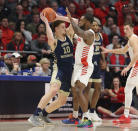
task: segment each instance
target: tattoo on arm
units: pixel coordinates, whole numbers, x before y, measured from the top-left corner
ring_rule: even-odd
[[[83,38],[84,36],[84,30],[83,30],[76,24],[72,18],[70,20],[75,33],[79,36]]]
[[[93,42],[94,38],[94,34],[93,33],[89,31],[85,31],[80,28],[74,21],[73,19],[70,19],[71,23],[75,33],[80,37],[82,37],[86,44],[91,45]]]

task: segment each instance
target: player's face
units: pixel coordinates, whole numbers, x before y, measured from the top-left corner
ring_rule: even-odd
[[[132,34],[133,30],[133,28],[128,25],[125,25],[124,28],[124,32],[126,37],[128,37]]]
[[[95,20],[92,25],[92,28],[96,34],[97,33],[99,32],[99,26],[97,22]]]
[[[66,30],[65,23],[61,23],[57,28],[56,32],[62,35],[66,35]]]
[[[80,21],[79,19],[79,24],[78,24],[81,29],[85,29],[86,20],[84,16],[81,16]]]

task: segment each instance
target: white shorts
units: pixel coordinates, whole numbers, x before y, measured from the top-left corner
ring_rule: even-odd
[[[127,79],[127,82],[131,83],[136,86],[138,86],[138,60],[134,67],[132,67],[132,68],[129,75]]]
[[[94,67],[93,66],[91,67],[88,66],[88,67],[83,68],[83,65],[74,65],[74,68],[72,76],[71,85],[73,87],[75,87],[75,84],[77,80],[78,80],[86,86],[87,86],[87,85],[89,81],[90,76],[92,75]]]
[[[138,93],[138,60],[135,65],[131,70],[129,76],[128,76],[126,84],[128,83],[134,86],[135,88],[136,86],[137,95]]]

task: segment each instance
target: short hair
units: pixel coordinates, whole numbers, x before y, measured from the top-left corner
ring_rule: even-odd
[[[87,21],[90,21],[88,22],[93,23],[94,19],[93,15],[91,13],[87,13],[83,15]]]
[[[135,25],[131,22],[126,22],[125,21],[124,26],[128,25],[133,28],[134,26]]]
[[[60,24],[64,23],[64,21],[58,20],[54,22],[53,22],[51,26],[52,26],[53,33],[54,31],[55,33],[55,28],[59,26]]]

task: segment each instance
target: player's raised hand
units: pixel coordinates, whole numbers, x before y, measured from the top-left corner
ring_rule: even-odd
[[[103,46],[99,47],[102,49],[102,53],[110,53],[110,50],[103,47]]]
[[[70,20],[72,18],[70,13],[68,9],[69,8],[66,8],[67,16]]]
[[[48,21],[46,17],[45,17],[43,13],[40,13],[40,19],[45,23],[49,22]]]

